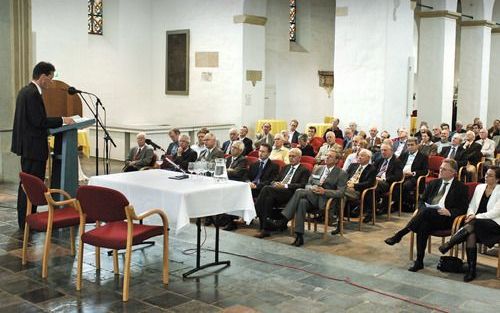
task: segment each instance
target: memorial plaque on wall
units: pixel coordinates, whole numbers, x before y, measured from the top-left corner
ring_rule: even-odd
[[[177,30],[175,31],[167,31],[166,36],[166,90],[166,94],[183,95],[189,95],[189,30]]]

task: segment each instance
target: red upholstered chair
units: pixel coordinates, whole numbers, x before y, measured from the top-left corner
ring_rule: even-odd
[[[314,165],[310,163],[307,163],[301,162],[301,166],[302,165],[310,171],[308,172],[312,172],[312,171],[314,167]]]
[[[249,167],[254,163],[258,161],[259,159],[258,157],[246,156],[248,167]]]
[[[428,163],[428,167],[429,173],[427,177],[425,178],[425,182],[426,184],[433,180],[438,178],[439,173],[439,169],[444,159],[444,157],[438,156],[429,156]]]
[[[259,150],[254,150],[250,152],[250,154],[249,152],[247,156],[254,157],[258,158],[259,156]]]
[[[343,147],[344,140],[341,138],[336,138],[335,141],[336,143],[342,147]]]
[[[74,226],[79,225],[79,215],[77,210],[69,205],[74,204],[74,201],[69,194],[62,190],[58,189],[48,189],[40,178],[26,173],[21,172],[19,175],[23,189],[27,196],[27,202],[26,219],[24,231],[22,254],[22,265],[26,264],[27,244],[28,244],[30,229],[41,232],[46,232],[43,256],[42,259],[42,278],[48,277],[48,259],[51,242],[51,237],[53,229],[70,227],[70,232],[71,254],[75,255],[74,234]],[[33,205],[39,206],[48,205],[48,210],[43,212],[31,213]],[[60,201],[55,201],[52,197],[51,193],[57,193],[63,195],[66,200]]]
[[[138,216],[135,213],[134,209],[123,194],[115,190],[103,187],[93,186],[82,186],[77,190],[76,205],[80,215],[80,243],[78,253],[78,263],[76,289],[80,291],[82,284],[82,273],[83,251],[84,244],[111,249],[113,250],[114,273],[118,275],[118,263],[117,250],[126,249],[124,268],[123,301],[128,301],[129,295],[130,269],[132,245],[140,244],[152,237],[163,235],[163,283],[168,285],[168,219],[164,211],[160,209],[152,209]],[[138,224],[133,221],[140,221],[154,214],[158,214],[163,222],[161,226]],[[96,227],[91,230],[85,230],[85,220],[89,218],[96,221]],[[100,267],[98,253],[96,251],[96,269]]]
[[[310,156],[302,156],[300,160],[301,163],[309,163],[313,165],[317,164],[316,163],[316,159],[314,157]]]
[[[310,143],[313,148],[315,153],[318,153],[319,149],[324,143],[325,142],[322,137],[315,137],[311,139]]]
[[[285,162],[281,160],[272,160],[272,162],[278,165],[280,171],[286,166]]]

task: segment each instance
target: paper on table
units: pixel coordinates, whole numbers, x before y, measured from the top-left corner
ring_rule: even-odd
[[[425,202],[425,206],[428,208],[435,209],[441,209],[441,206],[437,204],[435,204],[433,205]]]
[[[86,121],[91,119],[92,118],[82,117],[78,115],[74,115],[70,117],[75,121],[73,122],[78,123]]]

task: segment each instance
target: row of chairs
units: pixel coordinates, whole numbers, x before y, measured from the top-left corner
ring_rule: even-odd
[[[74,228],[79,225],[79,241],[76,290],[82,290],[82,271],[84,243],[96,247],[95,259],[96,269],[100,269],[100,247],[113,250],[113,266],[115,275],[119,275],[118,256],[118,250],[125,249],[124,277],[122,301],[128,301],[129,295],[130,269],[132,246],[140,244],[150,238],[163,235],[163,273],[162,280],[164,284],[168,284],[169,279],[168,244],[168,219],[163,209],[153,209],[137,216],[133,207],[123,194],[115,190],[103,187],[93,186],[82,186],[78,188],[76,198],[72,198],[67,192],[59,189],[48,189],[40,178],[21,172],[20,177],[22,187],[27,196],[27,213],[24,233],[22,253],[22,265],[27,264],[27,247],[29,239],[30,229],[40,232],[46,232],[42,261],[42,278],[48,278],[48,262],[52,233],[54,229],[70,228],[70,235],[71,255],[75,256],[75,241]],[[145,225],[141,221],[153,215],[159,215],[162,221],[161,226]],[[48,210],[43,212],[31,213],[32,205],[41,206],[48,205]],[[57,194],[64,196],[64,200],[56,201],[52,195]],[[95,224],[94,228],[87,230],[86,225]]]

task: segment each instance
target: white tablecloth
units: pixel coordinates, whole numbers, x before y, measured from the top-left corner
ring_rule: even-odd
[[[180,173],[162,170],[148,170],[90,177],[89,184],[111,188],[123,193],[134,207],[137,215],[153,208],[162,208],[167,214],[170,226],[177,233],[185,226],[189,224],[191,218],[210,216],[225,213],[241,216],[248,224],[256,216],[255,209],[249,185],[243,182],[229,181],[217,182],[211,177],[195,177],[191,175],[189,179],[179,180],[169,179],[169,177],[179,175]]]

